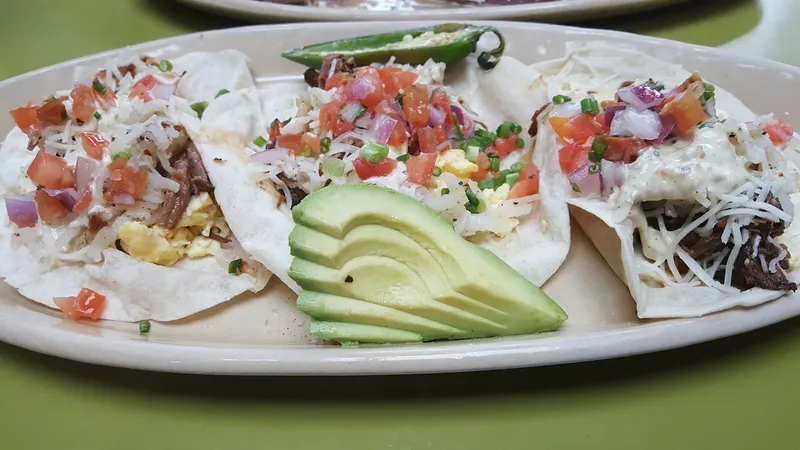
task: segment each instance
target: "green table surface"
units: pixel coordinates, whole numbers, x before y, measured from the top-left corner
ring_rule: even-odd
[[[92,366],[40,355],[0,343],[0,449],[246,449],[461,449],[585,449],[590,450],[798,449],[794,431],[800,412],[800,320],[796,319],[745,335],[674,351],[617,360],[500,372],[424,376],[331,378],[229,378],[150,373]],[[6,78],[61,61],[107,49],[194,31],[236,26],[242,23],[191,10],[167,0],[11,0],[3,2],[0,37],[5,46],[0,54],[0,78]],[[800,65],[799,0],[695,1],[642,14],[585,22],[581,25],[615,29],[725,48]]]

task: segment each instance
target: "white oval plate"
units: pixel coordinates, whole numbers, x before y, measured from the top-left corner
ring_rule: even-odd
[[[154,323],[149,335],[140,337],[136,324],[71,322],[61,319],[60,313],[26,300],[5,284],[0,284],[0,339],[35,351],[93,363],[163,371],[226,374],[375,374],[468,371],[544,365],[610,358],[674,348],[753,330],[800,314],[799,293],[752,309],[733,310],[696,319],[641,321],[636,318],[634,303],[628,292],[580,230],[574,227],[572,248],[565,264],[544,288],[571,316],[560,331],[553,334],[369,348],[344,348],[317,345],[307,333],[306,318],[294,308],[294,295],[275,278],[261,295],[240,298],[185,320],[168,324]],[[758,113],[775,112],[779,117],[800,115],[798,80],[800,69],[773,62],[745,58],[717,50],[621,33],[536,24],[496,22],[507,38],[507,54],[529,63],[562,55],[566,41],[602,41],[631,44],[652,55],[684,65],[735,94]],[[189,35],[135,46],[123,51],[136,55],[173,44],[182,52],[236,48],[248,54],[261,83],[300,76],[304,68],[280,58],[280,53],[288,48],[367,33],[429,25],[423,22],[393,23],[333,23],[249,27]],[[0,110],[7,111],[32,99],[41,98],[68,85],[77,66],[98,67],[118,50],[61,64],[0,82]],[[13,128],[9,115],[0,114],[0,132]]]
[[[451,21],[505,19],[568,20],[603,17],[654,8],[687,0],[556,0],[540,3],[532,3],[519,5],[469,6],[448,3],[448,0],[426,0],[443,6],[428,6],[417,9],[372,10],[359,7],[324,7],[288,5],[256,0],[177,0],[207,10],[252,21],[282,19],[287,20],[342,21],[365,20],[390,21],[403,20],[446,20]],[[419,0],[328,0],[332,1],[343,1],[349,4],[412,4]]]

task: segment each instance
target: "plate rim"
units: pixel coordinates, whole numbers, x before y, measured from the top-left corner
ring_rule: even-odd
[[[405,20],[417,18],[421,20],[463,20],[526,19],[552,20],[572,18],[598,18],[618,14],[651,9],[688,0],[565,0],[553,2],[512,5],[485,6],[478,8],[458,8],[403,11],[374,11],[345,8],[324,8],[282,4],[252,0],[177,0],[178,2],[208,11],[241,18],[252,21],[256,19],[277,19],[303,21],[343,21],[348,22],[357,19],[361,21],[386,21]]]
[[[395,346],[357,348],[284,346],[276,345],[253,346],[219,345],[215,346],[189,345],[124,338],[111,340],[106,337],[84,334],[56,328],[49,329],[14,319],[14,314],[0,314],[0,341],[41,353],[93,364],[166,372],[241,375],[365,375],[460,372],[505,369],[570,363],[615,358],[672,349],[744,333],[800,315],[799,293],[752,308],[730,310],[698,318],[655,321],[629,327],[577,335],[550,334],[519,336],[503,341],[487,339]],[[634,45],[661,44],[754,65],[770,70],[788,72],[800,76],[800,68],[770,60],[738,55],[726,50],[615,31],[546,24],[503,21],[469,21],[478,24],[490,24],[509,29],[534,29],[601,38],[625,39]],[[258,31],[302,29],[306,27],[341,29],[366,23],[365,22],[296,23],[273,25],[258,25],[186,34],[147,42],[72,59],[16,76],[0,82],[0,90],[27,77],[98,58],[108,57],[119,52],[161,47],[195,39],[212,39],[217,36],[246,34]],[[399,27],[427,25],[436,21],[404,21],[393,24]],[[0,303],[0,310],[15,306]],[[102,347],[97,353],[85,350]],[[113,343],[113,350],[104,348]]]

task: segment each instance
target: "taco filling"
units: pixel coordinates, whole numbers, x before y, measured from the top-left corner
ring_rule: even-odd
[[[547,122],[559,141],[558,157],[562,171],[566,174],[578,206],[581,199],[601,198],[609,208],[608,215],[631,222],[636,243],[645,259],[637,268],[640,280],[651,288],[673,285],[708,286],[730,294],[755,287],[775,291],[796,291],[797,285],[787,279],[791,256],[780,238],[795,216],[790,194],[797,192],[792,165],[786,158],[786,149],[794,137],[791,127],[770,115],[748,122],[740,122],[715,109],[715,86],[704,82],[698,74],[694,74],[678,86],[667,86],[654,79],[641,83],[627,82],[622,84],[611,99],[600,101],[591,93],[580,99],[557,94],[547,109],[550,113]]]
[[[531,212],[539,190],[539,169],[529,160],[521,160],[525,145],[520,124],[505,122],[492,131],[443,83],[445,64],[431,61],[418,66],[389,63],[357,67],[352,58],[330,55],[325,57],[320,70],[308,69],[304,77],[309,86],[297,101],[297,113],[292,117],[276,117],[267,133],[258,137],[249,145],[254,176],[261,181],[270,180],[287,206],[294,207],[307,195],[331,184],[362,183],[377,184],[416,198],[441,213],[462,236],[487,235],[504,236],[514,231],[519,222],[518,218]]]
[[[126,65],[112,66],[77,84],[69,91],[58,92],[38,104],[29,104],[9,112],[19,129],[11,133],[5,145],[16,160],[23,160],[21,176],[14,174],[15,185],[3,186],[3,197],[8,217],[14,229],[13,240],[36,251],[41,272],[65,265],[102,262],[106,249],[117,249],[140,261],[171,267],[183,260],[217,256],[221,261],[221,271],[227,273],[228,262],[237,258],[230,230],[214,198],[213,189],[200,156],[178,117],[202,115],[203,105],[190,103],[174,95],[182,75],[173,72],[170,61],[143,57]],[[15,151],[14,142],[27,138],[28,144]],[[247,270],[247,264],[238,264],[237,274]]]

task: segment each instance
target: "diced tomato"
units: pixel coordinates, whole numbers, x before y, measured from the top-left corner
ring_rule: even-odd
[[[269,131],[269,140],[273,142],[274,142],[281,133],[280,128],[281,130],[281,123],[278,119],[274,119],[272,123],[271,124]]]
[[[523,167],[518,180],[513,186],[510,191],[507,198],[512,199],[524,197],[536,194],[539,192],[539,169],[535,164],[529,163]]]
[[[594,116],[587,114],[579,114],[571,118],[551,117],[549,122],[555,133],[563,140],[568,143],[579,142],[584,142],[590,137],[601,134],[605,131],[604,125],[598,122]]]
[[[437,106],[440,110],[444,111],[446,118],[446,123],[452,125],[454,124],[453,115],[448,96],[446,92],[442,90],[436,90],[431,97],[431,103]]]
[[[403,98],[403,109],[407,120],[416,128],[423,127],[427,125],[429,118],[428,95],[426,86],[411,86],[405,90]]]
[[[103,138],[98,132],[83,132],[80,133],[83,149],[86,151],[87,155],[96,160],[102,160],[104,154],[110,143]]]
[[[88,210],[91,204],[92,200],[92,193],[88,188],[81,192],[78,200],[73,207],[73,212],[84,212]]]
[[[147,75],[135,83],[132,87],[130,91],[129,96],[135,98],[139,98],[145,102],[153,101],[153,98],[150,92],[159,82],[153,75]]]
[[[436,152],[437,139],[436,132],[433,128],[425,126],[417,130],[418,139],[420,152],[425,153],[431,153]]]
[[[105,306],[106,297],[94,291],[83,287],[77,296],[65,297],[58,297],[54,298],[54,302],[62,311],[67,318],[73,320],[77,320],[85,318],[96,321],[101,317]]]
[[[79,85],[71,91],[70,96],[73,100],[72,109],[72,116],[79,120],[86,122],[90,121],[93,117],[98,108],[97,101],[96,92],[91,86]]]
[[[354,124],[343,120],[341,116],[342,102],[335,100],[324,105],[320,110],[320,132],[324,134],[331,130],[333,137],[336,137],[347,132],[355,129]]]
[[[765,129],[771,141],[775,145],[784,145],[789,143],[793,137],[793,127],[778,119],[773,119],[768,122]]]
[[[28,177],[36,184],[48,189],[65,189],[74,187],[76,181],[74,175],[63,159],[57,156],[40,151],[36,155],[27,170]]]
[[[316,157],[320,155],[321,140],[313,135],[309,133],[304,133],[302,137],[301,145],[302,144],[300,155],[307,156]]]
[[[396,167],[397,163],[394,159],[387,158],[376,164],[369,164],[364,158],[359,157],[353,160],[353,165],[357,175],[362,181],[373,177],[389,175]]]
[[[437,144],[441,144],[447,140],[447,136],[443,125],[439,125],[434,128],[436,139]]]
[[[10,111],[10,114],[16,125],[20,130],[29,135],[42,129],[41,125],[38,118],[38,107],[34,106],[27,106],[25,107],[21,107]]]
[[[357,73],[355,82],[349,86],[352,91],[357,83],[360,86],[367,85],[369,93],[362,98],[357,98],[351,94],[351,98],[360,101],[361,104],[367,107],[373,107],[378,105],[384,98],[384,91],[380,76],[377,69],[368,66],[366,67],[362,67]]]
[[[602,142],[607,145],[603,159],[610,161],[620,161],[628,164],[634,162],[638,157],[638,152],[642,149],[647,147],[646,142],[642,139],[627,137],[621,137],[605,136]]]
[[[558,156],[561,169],[563,173],[567,174],[571,173],[578,168],[589,161],[588,155],[593,139],[592,137],[585,143],[574,143],[568,144],[559,150]]]
[[[339,88],[346,87],[352,82],[354,78],[349,73],[343,72],[337,72],[327,79],[324,88],[326,90],[330,90],[335,88]]]
[[[309,133],[301,133],[299,134],[286,134],[278,136],[276,143],[278,147],[287,149],[289,153],[298,156],[310,156],[315,157],[320,155],[320,139]]]
[[[409,182],[421,185],[426,185],[431,181],[433,172],[437,159],[437,153],[421,153],[406,161],[406,166],[408,175],[407,178]]]
[[[496,139],[493,146],[495,155],[500,158],[504,158],[516,150],[518,150],[517,145],[518,135],[513,133],[509,135],[509,138],[500,138]]]
[[[89,218],[89,231],[92,233],[96,233],[107,226],[107,222],[97,215],[91,215]]]
[[[679,94],[672,100],[665,104],[660,113],[662,115],[670,115],[675,118],[677,128],[683,133],[693,130],[697,126],[706,119],[706,114],[699,100],[690,89]]]
[[[49,126],[62,125],[66,123],[67,113],[66,108],[64,105],[64,98],[59,99],[54,99],[45,103],[45,104],[38,108],[37,115],[41,127],[45,128]]]
[[[68,216],[68,211],[57,198],[50,196],[47,192],[42,189],[38,189],[34,196],[39,216],[42,221],[47,224],[57,224],[63,221]]]
[[[397,123],[393,129],[392,133],[389,138],[387,144],[392,147],[401,147],[407,140],[407,135],[405,125]]]
[[[389,95],[395,96],[401,91],[413,85],[418,80],[418,75],[414,73],[405,71],[396,67],[379,68],[378,71],[384,88],[384,92]]]
[[[479,170],[472,174],[471,179],[477,181],[484,180],[489,174],[489,170],[491,166],[491,163],[486,153],[480,152],[475,162],[479,169]],[[491,152],[491,146],[486,150]]]
[[[129,194],[138,200],[144,193],[147,187],[148,179],[147,171],[141,170],[136,170],[129,166],[125,158],[118,158],[108,165],[109,173],[105,183],[106,191],[112,195],[117,194]]]

